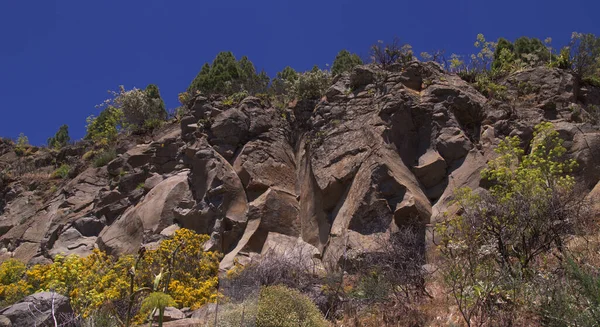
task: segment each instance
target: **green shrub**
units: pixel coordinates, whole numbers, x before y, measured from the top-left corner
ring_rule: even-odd
[[[163,126],[165,122],[163,119],[155,118],[151,119],[149,119],[144,122],[142,128],[138,130],[140,131],[145,132],[150,132]]]
[[[117,155],[115,150],[110,149],[102,152],[97,155],[94,160],[94,166],[98,168],[106,165],[111,161],[115,159]]]
[[[122,110],[111,106],[109,106],[103,110],[98,117],[91,116],[87,118],[86,134],[85,139],[94,141],[97,144],[103,146],[107,146],[115,140],[122,126],[123,114]]]
[[[28,137],[23,134],[25,133],[20,133],[15,146],[14,150],[17,155],[22,156],[28,154],[28,150],[30,146],[29,142]]]
[[[247,97],[250,96],[248,92],[244,90],[244,91],[237,92],[227,97],[222,103],[227,106],[237,105]]]
[[[337,75],[342,73],[351,71],[355,66],[363,64],[361,58],[356,54],[352,54],[346,50],[341,50],[337,55],[333,63],[331,71],[332,75]]]
[[[232,52],[224,51],[217,54],[212,64],[206,63],[202,66],[201,70],[192,82],[188,88],[187,93],[192,94],[199,92],[205,94],[218,94],[229,95],[237,92],[246,91],[251,94],[265,92],[270,81],[270,79],[265,72],[257,73],[253,64],[245,55],[238,62]]]
[[[62,164],[59,168],[54,171],[52,175],[53,178],[59,178],[63,179],[67,178],[70,172],[71,168],[68,164]]]
[[[49,147],[57,149],[59,149],[67,145],[70,140],[69,132],[68,129],[68,125],[62,125],[57,132],[54,137],[49,138],[47,142]]]
[[[294,84],[298,79],[299,75],[292,67],[286,66],[282,71],[277,73],[271,84],[271,90],[274,94],[279,95],[288,94],[292,88]]]
[[[570,60],[572,64],[572,70],[576,78],[580,81],[582,81],[587,78],[596,77],[600,71],[600,38],[591,33],[586,34],[574,32],[571,38],[571,42],[569,46],[570,52]]]
[[[298,99],[303,100],[313,100],[321,98],[329,86],[331,79],[331,74],[325,70],[321,70],[316,66],[310,71],[299,75],[297,80],[294,82],[292,90],[293,95]]]
[[[567,258],[565,265],[566,276],[558,281],[554,280],[553,286],[545,296],[540,306],[540,314],[544,326],[555,327],[580,326],[596,326],[600,320],[600,273],[597,267],[593,267],[589,265],[585,266],[575,262],[572,258]]]
[[[259,297],[258,312],[256,318],[256,326],[261,327],[294,327],[298,326],[313,327],[321,327],[328,326],[328,324],[314,303],[305,295],[296,290],[281,286],[269,286],[262,289]]]

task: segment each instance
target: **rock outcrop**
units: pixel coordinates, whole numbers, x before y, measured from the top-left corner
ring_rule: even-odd
[[[14,257],[31,262],[50,259],[58,254],[86,255],[95,247],[117,254],[132,253],[145,244],[159,241],[180,226],[211,236],[205,248],[223,252],[222,269],[230,268],[236,258],[243,263],[252,256],[272,250],[288,252],[302,247],[305,259],[333,269],[350,253],[372,251],[378,241],[411,224],[425,225],[439,219],[452,201],[454,189],[465,186],[476,188],[480,186],[480,171],[494,155],[493,149],[504,136],[519,135],[525,144],[531,139],[534,125],[542,121],[552,121],[565,140],[569,155],[579,162],[577,177],[591,190],[600,180],[600,132],[598,128],[575,118],[573,108],[599,102],[598,91],[590,87],[576,96],[573,76],[564,71],[542,67],[520,71],[505,78],[506,101],[488,99],[456,75],[445,73],[438,64],[413,62],[407,67],[391,67],[387,72],[371,65],[357,66],[351,74],[338,75],[322,100],[297,102],[284,109],[276,108],[263,99],[248,97],[236,105],[225,105],[222,98],[197,96],[190,101],[185,116],[145,139],[122,141],[117,148],[119,156],[105,167],[74,170],[72,179],[44,192],[35,190],[36,184],[23,173],[8,180],[0,179],[0,244],[3,248],[2,258]],[[77,160],[82,152],[75,148],[48,155],[42,148],[29,159],[17,158],[9,143],[0,143],[0,167],[9,168],[21,163],[51,172],[53,160]]]

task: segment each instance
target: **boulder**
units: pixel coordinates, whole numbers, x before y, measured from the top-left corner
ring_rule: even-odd
[[[163,322],[167,322],[172,321],[184,319],[186,318],[185,314],[178,309],[174,307],[166,307],[164,313],[163,318]],[[154,321],[158,321],[159,314],[157,311],[154,316]]]
[[[40,292],[26,297],[21,301],[2,310],[0,313],[9,319],[13,326],[26,327],[55,326],[52,314],[52,307],[54,307],[54,315],[59,325],[73,319],[69,315],[74,314],[67,297],[55,293],[47,292]]]
[[[441,182],[446,175],[446,170],[447,166],[446,162],[439,153],[433,150],[429,150],[423,155],[419,158],[418,165],[413,168],[415,175],[419,180],[426,188],[430,188],[436,185]]]
[[[191,197],[188,181],[188,172],[184,171],[167,179],[160,183],[147,194],[143,201],[134,207],[127,210],[116,222],[104,229],[98,238],[98,244],[100,248],[114,254],[133,253],[138,249],[142,242],[144,231],[157,234],[167,227],[173,224],[175,218],[178,205],[183,201]]]

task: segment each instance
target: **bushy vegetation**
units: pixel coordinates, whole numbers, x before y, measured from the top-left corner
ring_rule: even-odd
[[[29,153],[28,151],[30,147],[29,140],[27,136],[23,133],[20,133],[17,140],[14,150],[17,155],[22,156],[26,155]]]
[[[115,159],[117,155],[115,150],[113,149],[106,149],[108,150],[104,150],[94,156],[94,166],[98,168],[101,167],[105,166],[111,161]]]
[[[69,143],[70,139],[68,128],[68,125],[62,125],[57,132],[53,137],[49,138],[47,142],[49,147],[56,149],[59,149],[65,146]]]
[[[405,65],[413,60],[413,55],[412,46],[408,44],[400,44],[399,38],[395,38],[392,42],[387,44],[380,40],[375,44],[371,46],[370,53],[371,60],[385,70],[394,63],[399,63]]]
[[[493,185],[484,193],[475,193],[469,189],[461,189],[456,191],[456,204],[460,209],[458,215],[437,226],[441,239],[440,250],[445,259],[441,267],[448,289],[467,325],[479,325],[490,322],[494,324],[507,324],[527,310],[536,310],[535,305],[546,296],[547,287],[540,281],[539,276],[552,274],[554,270],[548,262],[550,256],[564,257],[568,237],[577,230],[578,226],[587,218],[581,198],[573,191],[574,179],[569,174],[577,163],[563,157],[566,151],[558,134],[549,122],[536,126],[529,153],[523,150],[518,137],[509,137],[502,141],[496,150],[498,158],[490,162],[487,169],[482,171],[482,178]]]
[[[187,91],[190,95],[198,92],[205,94],[215,94],[230,95],[237,92],[245,91],[251,94],[262,93],[266,92],[270,79],[264,71],[257,74],[253,64],[245,55],[238,62],[232,52],[219,52],[211,64],[205,63],[196,77],[189,86]]]
[[[311,100],[318,99],[323,96],[330,84],[331,75],[328,71],[319,69],[316,65],[312,70],[298,75],[298,78],[294,82],[291,92],[297,99],[304,100],[304,99]]]
[[[71,170],[71,167],[67,164],[63,164],[53,172],[52,176],[55,178],[59,178],[63,179],[67,178]]]
[[[216,287],[219,257],[218,253],[202,251],[202,245],[209,237],[198,235],[188,229],[180,229],[169,239],[163,241],[156,250],[140,251],[137,256],[125,255],[115,259],[98,250],[84,258],[73,255],[66,257],[57,256],[52,264],[37,265],[26,270],[25,265],[15,260],[9,260],[0,265],[0,300],[5,305],[13,303],[34,292],[44,290],[51,290],[69,297],[72,305],[77,314],[87,317],[104,310],[111,311],[111,316],[122,321],[133,321],[132,316],[139,315],[134,319],[141,322],[147,318],[145,314],[155,308],[162,309],[167,305],[196,308],[206,303],[215,301],[217,297]],[[141,304],[143,310],[138,311],[140,298],[146,299]],[[143,296],[152,293],[149,297]]]
[[[358,65],[362,65],[363,63],[360,57],[356,54],[351,53],[344,49],[339,52],[336,57],[333,63],[331,71],[332,75],[337,75],[342,73],[351,71],[354,67]]]
[[[87,118],[87,132],[85,139],[91,140],[102,146],[106,146],[115,140],[122,126],[123,113],[122,110],[109,106],[100,113],[98,117],[91,116]]]
[[[109,91],[112,97],[106,100],[97,107],[102,110],[98,117],[91,116],[87,118],[86,134],[85,139],[92,140],[97,145],[101,147],[106,147],[115,141],[120,131],[124,129],[136,132],[143,131],[150,131],[161,126],[163,122],[167,119],[167,113],[164,102],[161,97],[158,87],[153,84],[149,84],[145,90],[134,88],[130,90],[126,90],[123,86],[119,86],[119,91]]]
[[[296,290],[280,285],[276,286],[266,286],[261,289],[258,299],[254,300],[248,299],[240,304],[230,304],[226,305],[220,314],[218,321],[218,326],[245,326],[268,327],[294,327],[298,326],[313,327],[326,327],[330,325],[324,318],[322,314],[309,297]]]

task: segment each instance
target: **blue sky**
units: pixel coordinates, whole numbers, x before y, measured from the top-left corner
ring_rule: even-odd
[[[107,90],[123,85],[142,88],[151,83],[157,84],[168,108],[177,107],[177,94],[186,89],[204,62],[210,62],[219,51],[231,50],[238,58],[246,54],[259,70],[263,69],[272,76],[288,64],[298,70],[306,70],[317,64],[322,67],[332,62],[337,52],[345,48],[366,57],[370,45],[379,40],[390,41],[395,36],[412,45],[416,52],[443,49],[450,53],[468,54],[474,52],[473,45],[477,33],[483,33],[489,41],[501,36],[512,40],[523,35],[543,38],[552,36],[554,45],[566,44],[572,31],[600,33],[600,1],[596,0],[517,0],[490,1],[482,0],[376,1],[306,0],[302,1],[264,0],[245,1],[131,0],[0,0],[0,136],[15,138],[21,132],[26,133],[32,144],[41,145],[63,124],[69,124],[72,138],[81,138],[85,132],[85,118],[99,111],[94,107],[108,96]]]

